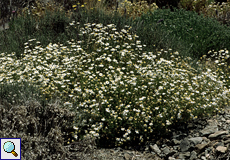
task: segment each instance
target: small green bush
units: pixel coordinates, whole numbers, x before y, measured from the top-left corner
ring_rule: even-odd
[[[230,43],[229,36],[230,38],[230,33],[229,29],[225,26],[220,25],[219,22],[213,19],[205,17],[196,13],[197,12],[186,11],[183,9],[175,10],[173,13],[169,10],[157,10],[152,13],[148,13],[136,21],[142,21],[143,26],[154,26],[154,22],[156,24],[159,20],[163,21],[157,24],[160,27],[151,28],[152,31],[146,30],[142,31],[142,36],[145,31],[147,35],[159,28],[163,30],[167,33],[169,37],[173,37],[177,41],[185,42],[187,47],[186,51],[187,50],[190,55],[187,55],[194,58],[198,58],[205,54],[209,51],[214,49],[216,50],[220,50],[223,48],[229,49]],[[148,40],[142,42],[146,44],[151,43],[149,37]]]

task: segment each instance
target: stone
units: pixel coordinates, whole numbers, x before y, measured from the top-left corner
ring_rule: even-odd
[[[161,152],[161,151],[157,145],[158,144],[153,144],[155,145],[150,145],[150,147],[153,151],[159,155]]]
[[[225,145],[221,142],[217,142],[212,146],[216,148],[216,147],[220,146],[224,146]]]
[[[188,140],[194,144],[195,145],[196,145],[202,142],[203,138],[201,137],[196,137],[188,139]]]
[[[197,153],[194,151],[192,151],[190,157],[190,159],[188,160],[197,160]]]
[[[223,146],[219,146],[215,149],[218,151],[222,153],[225,153],[227,149],[228,148]]]
[[[228,131],[217,131],[213,134],[209,135],[208,139],[209,138],[215,138],[222,135],[227,135],[228,133]]]
[[[230,143],[230,139],[227,140],[223,142],[225,143],[226,144]]]
[[[190,152],[187,152],[179,154],[179,159],[188,159],[186,158],[190,157]]]
[[[211,123],[206,127],[202,130],[200,131],[203,137],[204,136],[217,132],[215,131],[218,131],[218,127],[216,123],[214,122]]]
[[[222,117],[221,120],[222,121],[224,121],[225,123],[226,119]]]
[[[209,143],[205,143],[203,144],[197,144],[196,147],[199,151],[203,150],[208,144]]]
[[[189,143],[188,139],[185,139],[181,141],[180,146],[181,151],[183,152],[187,151],[190,147],[190,141]]]
[[[162,151],[166,156],[171,152],[169,148],[167,147],[166,147],[162,149]]]
[[[205,156],[201,156],[201,159],[203,160],[207,160]]]
[[[230,139],[230,135],[229,134],[227,135],[222,135],[221,138],[224,138],[222,139],[226,140]]]
[[[132,158],[130,154],[126,153],[124,154],[125,160],[130,160]]]
[[[182,142],[176,139],[172,139],[172,142],[176,145],[178,145]]]

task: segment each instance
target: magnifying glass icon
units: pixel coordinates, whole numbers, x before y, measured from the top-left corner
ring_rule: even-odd
[[[16,157],[19,155],[13,150],[15,150],[15,146],[13,142],[9,141],[8,141],[4,143],[3,147],[5,152],[10,153],[11,153]]]

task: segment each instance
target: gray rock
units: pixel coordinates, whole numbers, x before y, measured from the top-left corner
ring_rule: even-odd
[[[194,144],[195,145],[196,145],[202,142],[203,138],[201,137],[196,137],[188,139],[188,140]]]
[[[213,145],[215,148],[219,146],[224,146],[224,144],[222,142],[218,142]]]
[[[181,151],[183,152],[187,151],[190,147],[190,141],[189,143],[188,139],[185,138],[185,139],[181,141],[180,146]]]
[[[200,132],[202,135],[203,136],[209,135],[216,132],[217,130],[218,132],[218,127],[216,123],[214,122],[211,123],[206,127],[202,130]]]
[[[192,151],[190,157],[190,159],[188,160],[197,160],[197,153],[194,151]]]
[[[222,135],[227,135],[228,133],[228,131],[217,131],[213,134],[209,135],[208,139],[209,138],[215,138]]]
[[[178,145],[182,142],[176,139],[172,139],[172,142],[176,145]]]
[[[201,159],[203,160],[207,160],[205,156],[201,156]]]
[[[206,137],[202,137],[205,142],[209,143],[211,141]]]
[[[177,146],[173,146],[173,149],[176,150],[180,150],[180,146],[178,144]]]
[[[229,133],[228,135],[222,135],[221,138],[225,140],[229,139],[230,137]]]
[[[130,155],[127,153],[124,154],[125,160],[130,160],[132,158],[131,155]]]
[[[179,154],[179,158],[182,159],[188,159],[189,156],[190,158],[190,152],[187,152]]]
[[[224,144],[226,144],[230,143],[230,139],[229,139],[225,141],[224,140]]]
[[[162,149],[162,151],[166,156],[171,152],[169,148],[167,147],[166,147]]]
[[[153,151],[159,155],[160,155],[161,151],[157,145],[158,144],[153,144],[155,145],[150,145],[150,147]]]

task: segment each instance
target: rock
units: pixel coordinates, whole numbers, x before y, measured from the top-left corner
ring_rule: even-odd
[[[125,160],[127,160],[131,159],[131,155],[127,153],[124,154]]]
[[[188,139],[188,140],[194,144],[195,145],[196,145],[202,142],[203,138],[201,137],[196,137]]]
[[[210,140],[206,137],[202,137],[205,142],[210,142]]]
[[[179,154],[179,159],[186,159],[190,157],[190,152],[187,152]]]
[[[203,150],[208,144],[209,143],[205,143],[203,144],[197,144],[196,147],[199,151]]]
[[[197,160],[197,153],[194,151],[192,151],[190,156],[190,160]]]
[[[170,149],[167,147],[166,147],[162,149],[163,153],[167,156],[170,152]]]
[[[188,139],[185,139],[181,141],[180,146],[181,151],[183,152],[187,151],[190,147],[190,141],[189,143]]]
[[[204,128],[204,129],[200,131],[203,137],[204,136],[217,132],[215,131],[218,131],[218,127],[216,122],[215,121],[211,121],[208,126]]]
[[[178,145],[182,142],[176,139],[172,139],[172,142],[176,145]]]
[[[203,160],[207,160],[205,156],[201,156],[201,159]]]
[[[208,139],[209,138],[215,138],[219,136],[228,134],[228,131],[217,131],[213,134],[209,135]]]
[[[222,153],[225,153],[227,149],[228,148],[223,146],[219,146],[215,149],[218,151]]]
[[[230,139],[230,135],[229,134],[227,135],[222,135],[221,138],[224,138],[222,139],[226,140]]]
[[[153,151],[159,155],[161,152],[161,151],[157,145],[157,144],[152,145],[154,146],[150,145],[150,147]]]
[[[227,140],[223,142],[225,143],[226,144],[230,143],[230,139]]]

